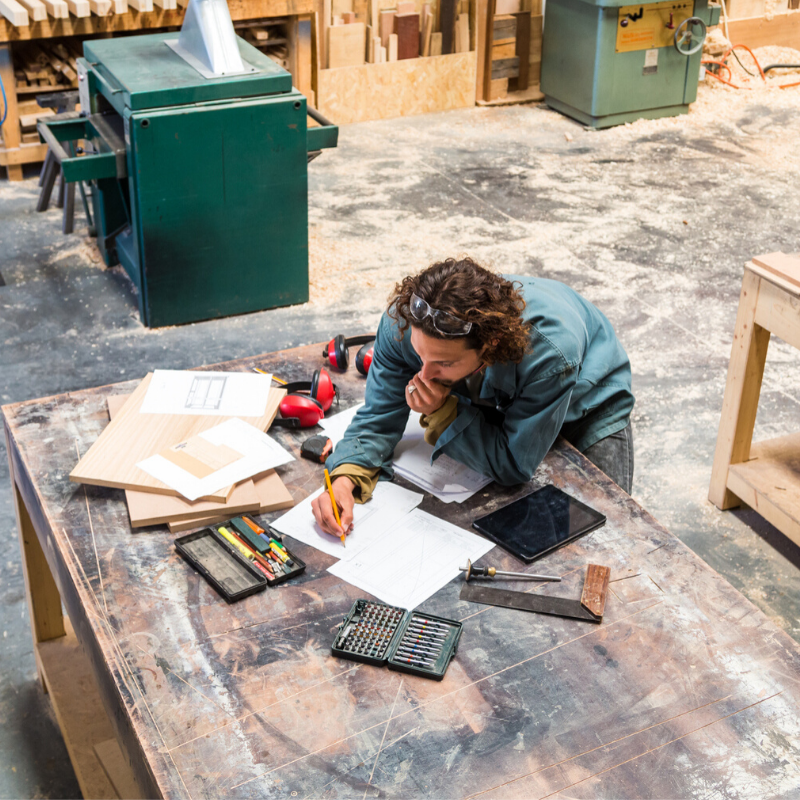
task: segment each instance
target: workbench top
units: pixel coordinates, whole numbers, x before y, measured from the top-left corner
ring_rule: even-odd
[[[589,562],[611,567],[611,584],[602,625],[460,602],[458,578],[421,606],[427,612],[460,620],[464,626],[459,650],[441,683],[335,658],[329,653],[336,626],[361,592],[326,572],[334,559],[288,538],[287,543],[309,566],[301,578],[229,606],[181,560],[165,527],[131,533],[122,491],[70,484],[67,474],[107,424],[105,397],[133,390],[133,382],[3,407],[13,474],[75,631],[87,653],[122,746],[145,793],[174,797],[492,797],[789,797],[800,784],[800,646],[569,445],[559,439],[529,485],[505,489],[492,484],[462,504],[444,504],[427,495],[420,508],[462,526],[544,483],[552,483],[608,516],[606,525],[542,560],[540,570],[564,576],[560,585],[503,585],[578,599]],[[307,379],[321,365],[321,345],[228,363],[219,369],[246,370],[258,365],[287,380]],[[280,471],[297,502],[321,485],[321,467],[299,459]],[[336,377],[344,409],[362,400],[365,380],[353,370]],[[509,571],[522,565],[497,547],[483,561]],[[297,457],[305,433],[274,433]]]

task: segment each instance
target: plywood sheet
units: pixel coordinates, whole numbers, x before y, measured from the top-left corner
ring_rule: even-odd
[[[256,476],[254,482],[260,506],[254,510],[258,513],[265,513],[292,507],[294,503],[292,496],[277,473],[272,470],[260,476]],[[170,532],[179,532],[224,521],[237,514],[228,512],[223,514],[217,514],[201,518],[169,523]]]
[[[213,513],[222,513],[233,515],[244,512],[260,510],[260,500],[253,480],[246,480],[235,486],[227,503],[201,500],[191,502],[181,497],[173,497],[147,492],[125,491],[126,500],[132,529],[175,521],[175,522],[206,517]],[[112,420],[129,399],[130,395],[114,395],[107,398],[109,416]]]
[[[328,62],[330,68],[336,68],[363,65],[365,61],[366,32],[364,23],[359,22],[354,24],[333,26],[328,29]]]
[[[410,59],[378,65],[320,71],[318,78],[320,111],[341,124],[414,115],[465,107],[474,105],[476,65],[476,52],[436,56],[424,59]]]
[[[139,410],[146,394],[152,376],[151,372],[140,384],[123,407],[69,475],[72,482],[116,488],[132,489],[176,496],[177,492],[137,467],[137,463],[167,447],[190,438],[225,421],[228,417],[140,414]],[[268,429],[277,413],[280,400],[286,392],[282,389],[271,389],[265,413],[260,417],[243,419],[263,431]]]

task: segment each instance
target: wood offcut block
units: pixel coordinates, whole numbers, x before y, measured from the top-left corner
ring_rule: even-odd
[[[30,19],[34,21],[43,21],[47,19],[47,10],[44,4],[41,0],[19,0],[19,2],[27,11]]]
[[[0,0],[0,12],[10,23],[16,27],[26,27],[29,23],[29,18],[27,10],[15,0]]]
[[[404,1],[406,2],[398,2],[396,12],[398,14],[402,14],[415,13],[416,9],[416,3],[409,0]]]
[[[356,16],[355,12],[351,11],[347,11],[342,15],[344,24],[351,24],[356,22]]]
[[[504,15],[521,13],[523,9],[521,0],[496,0],[495,15]]]
[[[458,0],[440,0],[440,24],[442,44],[442,54],[449,54],[454,53],[456,14],[457,4]]]
[[[66,0],[42,0],[48,13],[53,19],[67,19],[69,16],[69,9],[65,1]],[[126,1],[126,11],[123,13],[127,13],[127,0]]]
[[[518,76],[509,86],[510,90],[515,91],[522,91],[527,90],[529,83],[530,64],[531,52],[531,15],[527,12],[517,14],[517,23],[516,50],[515,55],[519,58]]]
[[[331,26],[328,30],[328,68],[334,68],[363,65],[365,61],[365,44],[366,28],[364,24],[358,22],[348,25]]]
[[[389,37],[387,56],[389,62],[394,62],[398,60],[398,39],[397,35],[392,33]]]
[[[456,22],[455,33],[455,52],[459,53],[464,52],[468,52],[470,48],[469,19],[468,14],[459,14]]]
[[[394,20],[394,32],[398,37],[398,60],[410,59],[419,57],[419,45],[420,41],[419,20],[419,13],[407,13],[405,14],[396,14]]]
[[[492,61],[492,68],[491,77],[492,81],[517,77],[519,73],[519,58],[515,56],[511,58],[500,59],[496,61]]]
[[[135,10],[139,11],[141,13],[149,13],[153,11],[153,0],[128,0],[128,5]]]
[[[493,43],[495,44],[515,41],[516,35],[517,17],[513,15],[507,15],[505,16],[495,16],[493,23]]]
[[[430,11],[429,6],[424,6],[428,10],[428,14],[423,14],[424,18],[421,36],[421,45],[420,49],[423,56],[428,58],[431,54],[431,40],[434,20],[433,15]]]
[[[393,10],[386,9],[380,11],[379,26],[379,34],[382,46],[388,47],[389,41],[389,36],[394,32],[394,19],[396,12]]]
[[[84,18],[90,16],[91,12],[90,6],[88,0],[66,0],[70,13],[79,18]]]
[[[153,0],[153,5],[159,7],[165,10],[177,10],[177,0]]]
[[[442,36],[441,32],[435,32],[431,34],[430,56],[437,56],[442,55]]]
[[[89,0],[90,11],[97,16],[106,16],[111,13],[112,4],[111,0]]]

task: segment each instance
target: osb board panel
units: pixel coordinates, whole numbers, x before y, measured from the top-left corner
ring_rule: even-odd
[[[152,376],[150,372],[140,384],[123,407],[81,459],[69,476],[72,482],[116,488],[133,489],[177,496],[177,492],[137,467],[137,463],[166,447],[188,439],[221,423],[230,417],[214,416],[139,414]],[[280,400],[286,392],[274,388],[270,393],[265,413],[260,417],[242,419],[263,431],[268,429],[277,413]],[[227,495],[216,499],[227,500]]]
[[[318,76],[320,112],[341,124],[422,114],[465,107],[474,105],[476,70],[476,52],[471,52],[321,71]]]
[[[125,491],[126,501],[132,528],[155,525],[175,521],[203,518],[213,513],[223,513],[233,515],[243,512],[259,510],[260,504],[259,497],[252,480],[246,480],[235,486],[227,503],[202,500],[191,502],[181,497],[173,497],[149,492]],[[130,395],[112,395],[107,400],[109,416],[112,420],[127,401]]]

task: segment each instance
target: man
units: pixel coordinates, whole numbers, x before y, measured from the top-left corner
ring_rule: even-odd
[[[546,279],[495,275],[466,258],[437,263],[398,284],[379,326],[366,388],[365,402],[328,460],[342,525],[336,523],[329,494],[324,492],[311,505],[317,522],[327,532],[338,536],[351,530],[354,501],[367,502],[379,477],[391,478],[391,456],[404,431],[409,412],[420,413],[426,440],[434,446],[433,459],[443,453],[506,486],[528,481],[560,433],[629,493],[633,469],[633,448],[630,415],[633,405],[630,363],[608,320],[598,309],[564,284]]]

